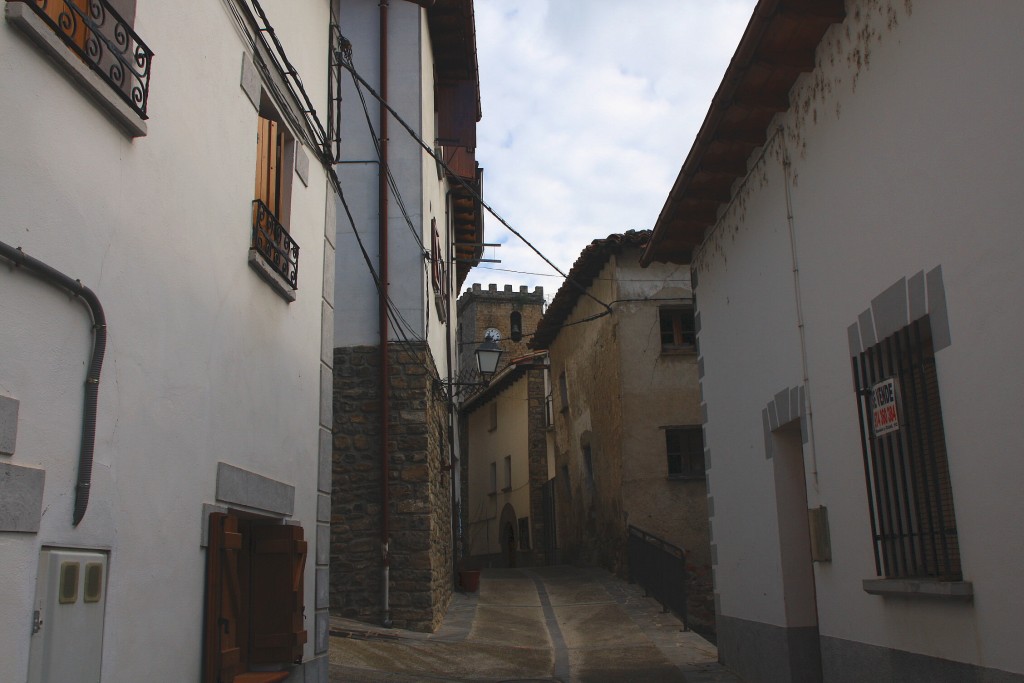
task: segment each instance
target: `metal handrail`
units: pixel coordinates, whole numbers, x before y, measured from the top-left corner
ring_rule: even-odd
[[[628,539],[627,543],[629,580],[642,586],[647,594],[655,598],[662,606],[665,611],[674,611],[682,620],[685,628],[689,630],[687,603],[689,578],[685,567],[686,561],[686,554],[685,550],[630,524],[627,531]]]
[[[143,119],[149,118],[147,112],[150,72],[153,52],[140,38],[125,19],[104,0],[84,0],[86,7],[64,0],[9,0],[27,4],[82,61],[113,89],[115,93]],[[53,4],[60,8],[59,13],[53,11]]]

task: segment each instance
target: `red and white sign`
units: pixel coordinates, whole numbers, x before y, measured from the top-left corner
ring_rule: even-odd
[[[897,405],[897,388],[895,378],[889,378],[873,386],[871,395],[873,427],[875,437],[899,430],[899,423]]]

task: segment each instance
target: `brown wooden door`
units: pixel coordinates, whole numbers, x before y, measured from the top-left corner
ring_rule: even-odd
[[[267,525],[255,524],[251,527],[252,535],[251,560],[251,635],[250,662],[259,664],[301,662],[307,634],[304,624],[304,571],[307,549],[302,527],[295,525]]]
[[[240,634],[244,621],[240,616],[244,601],[244,595],[239,576],[239,566],[243,537],[239,532],[237,518],[223,513],[211,513],[207,557],[207,568],[203,679],[204,683],[231,683],[242,668],[242,653],[240,643]]]

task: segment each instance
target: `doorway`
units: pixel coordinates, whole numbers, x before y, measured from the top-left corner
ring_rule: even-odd
[[[817,613],[814,569],[812,558],[801,425],[799,418],[781,426],[772,432],[775,487],[783,595],[785,607],[785,621],[788,663],[790,676],[787,680],[815,683],[822,682],[821,657]]]

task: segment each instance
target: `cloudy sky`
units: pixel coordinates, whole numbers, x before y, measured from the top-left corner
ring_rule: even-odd
[[[477,159],[484,168],[484,200],[566,273],[584,246],[592,240],[613,233],[652,227],[696,134],[757,0],[475,0],[483,118],[478,129]],[[501,264],[484,264],[472,270],[467,282],[543,286],[549,299],[562,283],[558,275],[491,216],[486,216],[485,239],[504,246],[486,250],[485,258],[501,258]]]

